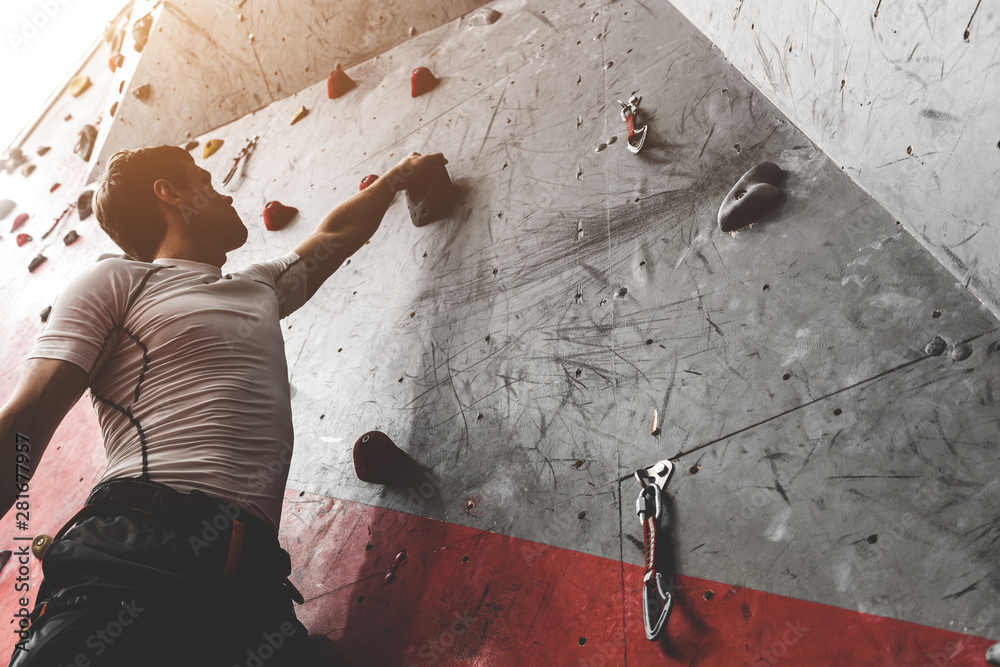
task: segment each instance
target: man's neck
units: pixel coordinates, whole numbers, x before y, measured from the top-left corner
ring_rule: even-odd
[[[156,251],[154,259],[166,258],[170,259],[183,260],[208,264],[221,268],[226,261],[226,253],[211,250],[191,243],[177,242],[172,242],[165,240]]]

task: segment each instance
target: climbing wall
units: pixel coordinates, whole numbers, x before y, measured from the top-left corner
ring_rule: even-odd
[[[764,2],[745,0],[724,3],[677,0],[674,4],[725,53],[726,57],[901,223],[995,313],[1000,315],[1000,269],[996,260],[1000,239],[1000,192],[995,183],[1000,161],[1000,135],[995,124],[995,110],[1000,97],[998,38],[1000,34],[1000,11],[991,3],[943,0],[915,3],[828,3],[821,0]]]
[[[445,0],[433,3],[315,0],[291,3],[272,0],[230,3],[182,0],[133,9],[132,22],[148,10],[156,20],[141,59],[126,45],[127,60],[134,63],[130,72],[129,91],[148,85],[151,93],[142,99],[126,96],[122,100],[122,112],[93,164],[88,178],[97,179],[109,157],[124,147],[181,143],[193,136],[209,131],[324,79],[339,62],[346,67],[382,53],[420,32],[430,30],[480,6],[484,0]]]
[[[329,100],[322,82],[197,139],[224,139],[222,150],[199,162],[221,182],[246,136],[261,135],[255,151],[226,188],[251,231],[248,245],[231,255],[227,269],[286,253],[369,174],[381,174],[409,151],[443,152],[461,196],[449,219],[416,229],[400,197],[373,239],[336,273],[308,305],[283,322],[297,435],[281,531],[306,602],[298,613],[326,654],[355,665],[416,664],[982,665],[984,649],[1000,636],[1000,585],[995,558],[1000,490],[993,467],[998,420],[994,396],[1000,340],[996,319],[884,209],[782,114],[670,5],[498,1],[487,6],[500,15],[491,24],[479,9],[346,70],[359,86],[340,99]],[[635,470],[669,457],[678,468],[667,489],[665,549],[676,603],[663,640],[646,641],[641,627],[642,531],[634,512]],[[78,505],[99,474],[97,431],[84,405],[76,407],[38,475],[37,531],[53,532]],[[717,228],[719,203],[748,168],[767,159],[785,170],[784,201],[751,228],[730,236]],[[35,297],[93,259],[97,247],[16,277],[3,293],[17,299],[6,369],[15,369],[38,329]],[[363,483],[354,474],[351,449],[359,434],[383,430],[421,466],[406,482],[392,487]],[[649,128],[641,153],[629,153],[619,103],[641,94],[639,122]],[[265,231],[259,212],[272,199],[300,209],[299,218],[279,233]],[[441,82],[426,95],[410,98],[409,73],[417,66],[429,67]],[[11,266],[28,261],[4,239]],[[0,541],[16,533],[9,516],[0,528]],[[11,566],[0,571],[0,587],[12,585]],[[300,105],[309,115],[289,125]]]

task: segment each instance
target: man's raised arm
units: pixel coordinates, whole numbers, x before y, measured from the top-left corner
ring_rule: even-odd
[[[5,515],[13,504],[21,486],[34,472],[54,432],[69,410],[73,407],[88,385],[88,374],[74,363],[51,359],[33,358],[28,360],[12,396],[0,410],[0,508],[0,516]]]
[[[408,181],[434,166],[448,164],[442,153],[423,155],[412,153],[364,190],[355,195],[328,214],[313,233],[295,248],[296,253],[310,269],[307,280],[307,298],[312,296],[323,282],[349,257],[366,243],[376,232],[396,192],[405,189]]]

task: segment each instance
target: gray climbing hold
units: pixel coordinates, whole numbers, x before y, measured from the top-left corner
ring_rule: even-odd
[[[64,236],[63,241],[66,246],[70,245],[79,239],[79,235],[75,230],[71,230]]]
[[[80,220],[85,220],[91,215],[93,211],[92,207],[94,191],[90,190],[86,190],[78,197],[77,204],[77,209]]]
[[[48,259],[42,254],[38,254],[29,264],[28,268],[29,272],[33,272]]]
[[[16,206],[16,203],[8,199],[0,200],[0,220],[2,220],[8,216],[12,212]]]
[[[925,352],[931,356],[939,356],[944,353],[947,348],[947,344],[940,336],[935,336],[925,345]]]
[[[43,156],[49,152],[51,150],[49,146],[41,146],[37,148],[37,153],[39,156]]]
[[[987,649],[985,656],[986,662],[991,665],[1000,666],[1000,642]]]
[[[784,178],[784,172],[773,162],[763,162],[756,165],[743,175],[726,196],[719,210],[718,221],[720,229],[725,232],[734,232],[758,221],[762,215],[776,207],[784,196],[779,186]]]
[[[473,26],[483,26],[490,25],[496,22],[502,15],[495,10],[488,8],[481,8],[469,14],[468,25]]]
[[[453,206],[457,197],[457,192],[444,165],[439,165],[424,173],[418,181],[408,182],[405,190],[407,205],[412,223],[418,227],[429,224],[446,216]]]
[[[52,308],[50,304],[44,308],[40,313],[41,322],[46,323],[51,313]]]
[[[951,358],[955,361],[963,361],[971,356],[972,352],[972,346],[967,342],[963,342],[956,345],[951,352]]]

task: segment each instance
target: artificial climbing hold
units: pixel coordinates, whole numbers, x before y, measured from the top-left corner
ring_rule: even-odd
[[[43,156],[51,150],[49,146],[41,146],[37,148],[37,153],[39,156]]]
[[[40,316],[41,322],[45,323],[51,314],[52,306],[50,305],[44,308],[39,314]]]
[[[411,97],[414,98],[430,91],[436,87],[439,81],[428,68],[421,66],[413,70],[411,74]]]
[[[271,201],[266,204],[263,213],[263,217],[266,228],[270,231],[276,231],[285,227],[295,216],[298,212],[298,209],[284,205],[277,201]]]
[[[151,14],[146,14],[137,21],[133,26],[133,31],[134,47],[136,51],[141,53],[148,41],[149,32],[153,22]]]
[[[109,114],[112,119],[115,115],[119,105],[118,101],[114,101],[112,105],[109,110]]]
[[[33,240],[31,236],[25,233],[21,233],[16,236],[16,244],[20,247]]]
[[[6,218],[13,210],[16,206],[16,203],[8,199],[4,199],[0,201],[0,220]]]
[[[12,554],[12,550],[4,550],[0,552],[0,570],[4,567],[9,560]]]
[[[295,112],[291,120],[290,125],[293,125],[303,118],[308,114],[308,109],[304,106],[300,106]]]
[[[468,23],[471,26],[483,26],[490,25],[496,22],[502,15],[495,10],[488,8],[481,8],[469,14]]]
[[[378,175],[373,174],[369,174],[362,179],[359,188],[359,192],[364,190],[378,179]]]
[[[111,57],[108,62],[110,68],[112,72],[116,71],[123,64],[124,60],[124,56],[122,54],[118,54]]]
[[[34,164],[29,163],[22,166],[20,170],[22,175],[26,178],[32,174],[36,167]]]
[[[54,539],[50,536],[45,534],[40,534],[34,538],[31,545],[31,552],[37,559],[42,560],[46,551]]]
[[[10,230],[11,234],[14,232],[25,224],[29,217],[28,213],[20,213],[15,219]]]
[[[457,192],[451,181],[447,170],[443,164],[439,164],[423,173],[419,179],[411,179],[406,186],[406,199],[411,220],[415,226],[420,227],[431,223],[444,217],[450,210],[454,204]]]
[[[14,170],[26,162],[27,159],[19,147],[14,146],[8,149],[0,160],[0,168],[8,174],[12,174]]]
[[[68,85],[68,91],[72,97],[77,97],[87,90],[91,86],[91,81],[89,77],[85,75],[80,75],[73,78]]]
[[[146,83],[136,88],[131,92],[134,98],[140,101],[144,101],[148,99],[150,95],[151,89],[150,84]]]
[[[363,481],[375,483],[383,483],[391,477],[393,473],[407,466],[411,460],[407,454],[396,446],[386,434],[378,431],[371,431],[361,436],[354,445],[353,456],[356,475]]]
[[[61,184],[59,183],[54,183],[50,188],[50,193],[54,192],[56,190],[60,187]]]
[[[190,140],[183,146],[184,150],[189,152],[198,146],[199,142],[195,140]]]
[[[217,139],[209,139],[203,147],[202,155],[203,159],[206,159],[212,155],[221,148],[225,140]]]
[[[78,197],[77,204],[77,209],[80,220],[85,220],[93,213],[92,205],[94,192],[91,190],[86,190]]]
[[[77,153],[85,162],[89,162],[97,137],[97,130],[94,126],[87,124],[80,130],[78,142],[74,148],[74,153]]]
[[[719,210],[718,221],[720,229],[725,232],[734,232],[755,222],[764,214],[771,210],[781,201],[783,194],[778,186],[784,178],[784,172],[774,162],[763,162],[756,165],[743,175],[726,196]]]
[[[327,83],[328,99],[334,99],[343,95],[355,87],[356,83],[345,73],[339,64],[337,64],[334,71],[328,76]]]
[[[39,254],[33,258],[28,267],[29,272],[33,272],[47,260],[46,256]]]
[[[64,236],[63,241],[66,246],[70,245],[79,239],[78,233],[74,230],[71,230]]]

